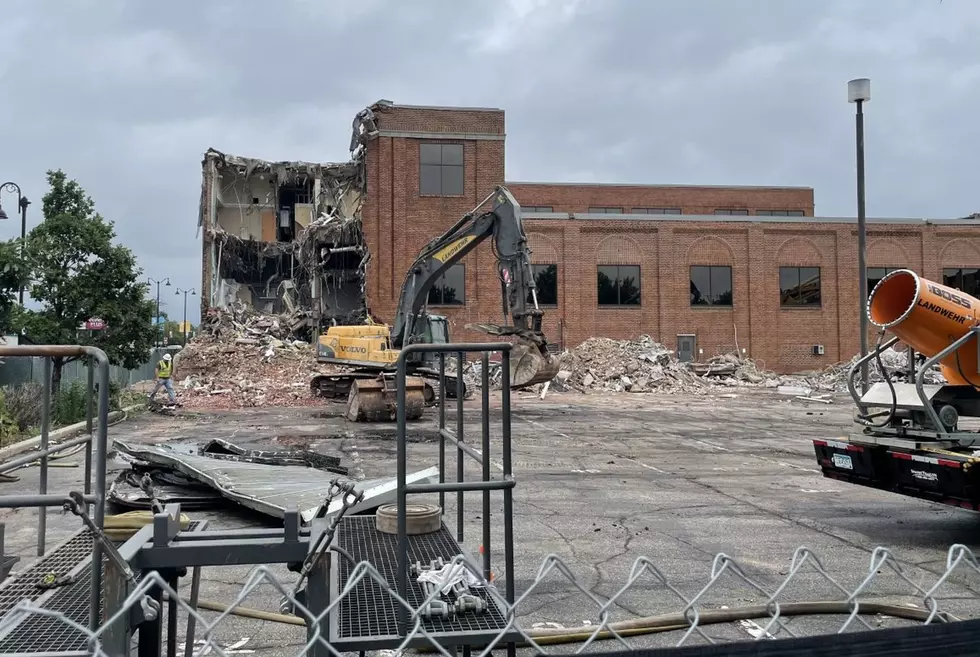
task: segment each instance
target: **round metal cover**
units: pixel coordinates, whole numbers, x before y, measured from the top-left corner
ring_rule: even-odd
[[[407,534],[414,535],[432,533],[438,531],[441,526],[441,508],[437,505],[418,503],[411,503],[406,505]],[[398,534],[398,508],[396,504],[388,504],[380,506],[376,513],[376,527],[378,531],[389,534]]]

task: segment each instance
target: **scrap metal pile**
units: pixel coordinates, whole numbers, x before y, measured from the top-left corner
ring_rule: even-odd
[[[337,366],[317,364],[312,344],[298,338],[293,315],[262,315],[243,303],[238,302],[224,309],[211,309],[202,323],[199,335],[179,353],[176,362],[176,381],[185,405],[218,409],[264,406],[299,406],[316,404],[308,384],[314,374],[341,371]]]
[[[114,445],[119,458],[130,465],[130,469],[121,471],[107,492],[107,499],[117,506],[132,509],[149,509],[155,501],[162,504],[179,502],[184,508],[214,508],[232,503],[281,520],[287,511],[299,509],[305,523],[319,513],[325,499],[329,499],[325,513],[329,516],[338,512],[342,505],[340,500],[329,501],[336,481],[356,481],[364,494],[353,510],[356,514],[394,501],[397,488],[394,477],[365,479],[342,464],[340,458],[317,451],[313,444],[307,449],[270,450],[250,449],[218,438],[204,443],[181,442],[147,445],[116,439]],[[408,473],[407,483],[438,482],[438,467]]]

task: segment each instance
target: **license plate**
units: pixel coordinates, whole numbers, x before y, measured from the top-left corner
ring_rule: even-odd
[[[852,470],[853,468],[852,460],[851,456],[839,454],[833,454],[833,462],[836,467],[844,469]]]

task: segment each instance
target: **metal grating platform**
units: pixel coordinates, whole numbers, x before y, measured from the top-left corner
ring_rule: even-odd
[[[367,579],[357,584],[331,615],[331,643],[348,644],[359,649],[388,646],[396,647],[403,639],[398,630],[398,603],[373,580]],[[376,531],[374,515],[344,517],[337,529],[336,537],[337,545],[347,550],[356,563],[366,560],[374,566],[394,590],[397,586],[397,536]],[[485,591],[475,588],[472,592],[487,601],[488,610],[481,614],[467,613],[444,620],[424,620],[424,628],[446,645],[476,644],[497,637],[507,623],[496,603]],[[409,536],[409,564],[418,561],[426,564],[439,557],[448,561],[461,553],[460,547],[443,524],[439,531],[431,534]],[[331,572],[331,587],[333,597],[346,586],[354,566],[343,558],[334,557]],[[421,586],[410,577],[407,601],[415,607],[419,607],[426,596]],[[454,596],[450,595],[447,600],[454,601]]]
[[[60,612],[65,618],[88,628],[91,573],[89,563],[93,545],[91,534],[82,528],[76,535],[22,574],[0,591],[0,618],[25,597],[35,601],[47,592],[51,594],[41,605],[47,610]],[[83,651],[87,649],[87,635],[54,617],[34,615],[24,619],[13,629],[0,639],[0,655],[13,655],[22,653]],[[50,592],[37,590],[34,585],[48,572],[68,573],[82,565],[86,564],[78,573],[76,580],[71,584]],[[206,523],[191,520],[187,531],[201,530]],[[140,579],[141,573],[136,572],[136,578]]]
[[[25,599],[34,600],[46,592],[37,589],[35,585],[49,572],[66,573],[71,571],[80,563],[91,555],[93,545],[91,536],[84,528],[80,528],[77,533],[65,541],[22,573],[12,574],[0,589],[0,616],[6,615],[18,602]]]

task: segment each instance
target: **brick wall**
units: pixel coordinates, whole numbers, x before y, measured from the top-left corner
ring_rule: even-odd
[[[695,334],[703,358],[736,348],[780,373],[818,368],[849,359],[859,348],[857,238],[854,223],[779,221],[670,220],[542,218],[529,213],[524,216],[534,262],[559,265],[558,305],[545,310],[544,329],[551,340],[572,347],[592,335],[628,339],[645,333],[675,349],[677,334]],[[368,274],[368,304],[384,321],[392,322],[403,280],[421,246],[448,228],[504,180],[504,134],[503,112],[392,107],[377,109],[380,137],[368,143],[368,194],[363,211],[367,241],[372,253]],[[627,186],[509,183],[522,205],[551,206],[557,212],[585,213],[592,206],[682,208],[683,214],[711,215],[715,209],[802,210],[807,217],[815,214],[812,188]],[[928,278],[941,281],[942,266],[980,266],[980,226],[870,224],[868,228],[868,266],[911,267]],[[449,317],[454,340],[486,340],[485,334],[464,330],[467,322],[502,322],[499,285],[490,246],[486,242],[464,259],[466,307],[432,308]],[[440,141],[464,144],[464,194],[456,197],[422,197],[419,188],[419,139],[390,134],[399,132],[445,133]],[[641,303],[638,307],[599,308],[597,301],[597,264],[640,265]],[[694,265],[731,265],[734,300],[731,308],[691,306],[690,267]],[[822,303],[817,307],[780,307],[779,266],[820,267]],[[824,345],[824,355],[812,355],[813,345]]]
[[[421,196],[419,192],[420,146],[427,139],[383,136],[387,133],[404,131],[497,137],[503,134],[503,111],[461,110],[380,107],[375,110],[381,136],[370,142],[367,151],[368,192],[362,210],[366,241],[372,255],[368,271],[368,303],[373,312],[389,323],[393,321],[404,278],[421,248],[481,202],[504,178],[504,141],[500,139],[439,139],[439,143],[461,143],[464,147],[464,193],[460,196]],[[490,244],[486,241],[465,258],[465,295],[468,303],[463,307],[433,307],[432,311],[448,315],[453,339],[483,339],[485,334],[465,332],[462,326],[471,322],[499,321],[499,291]]]
[[[611,185],[581,185],[508,182],[508,186],[522,205],[551,206],[557,212],[587,213],[590,207],[622,207],[627,214],[633,208],[664,208],[681,209],[683,214],[711,215],[716,210],[748,210],[751,215],[760,210],[799,210],[809,217],[814,215],[814,201],[813,190],[809,188],[743,187],[724,188],[707,186]]]

